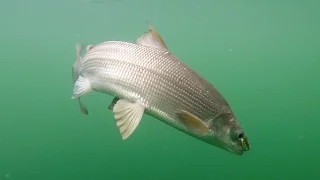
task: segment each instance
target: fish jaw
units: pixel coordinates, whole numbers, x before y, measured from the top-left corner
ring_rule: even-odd
[[[213,132],[209,134],[205,135],[207,136],[190,135],[208,144],[223,150],[236,155],[241,156],[244,154],[244,151],[242,147],[238,143],[230,141],[230,136],[226,135],[222,135],[216,136]]]
[[[247,143],[247,136],[243,131],[241,127],[236,120],[232,117],[226,121],[224,116],[220,116],[215,122],[215,124],[210,124],[210,130],[204,135],[187,128],[176,120],[174,116],[171,116],[165,113],[159,113],[159,110],[152,109],[146,108],[146,114],[147,114],[186,134],[197,139],[215,147],[222,149],[230,153],[240,156],[242,156],[246,150],[242,147],[241,142],[237,137],[238,133],[242,133]]]
[[[219,148],[231,153],[239,156],[243,155],[245,151],[249,151],[250,147],[247,136],[235,118],[231,113],[223,113],[214,119],[208,122],[209,131],[205,134],[197,133],[191,129],[185,128],[181,128],[182,131],[189,135],[215,147]]]

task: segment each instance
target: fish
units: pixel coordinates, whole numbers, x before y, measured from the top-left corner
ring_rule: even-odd
[[[165,42],[155,28],[149,24],[149,30],[145,32],[132,42],[124,41],[104,41],[95,45],[88,45],[86,53],[82,56],[77,53],[77,59],[75,63],[76,78],[71,99],[77,99],[93,91],[112,96],[113,100],[109,104],[108,108],[112,113],[121,137],[124,140],[128,139],[138,127],[144,115],[148,115],[188,135],[218,148],[239,156],[250,150],[250,146],[247,135],[238,121],[230,105],[214,85],[176,56],[169,50]]]

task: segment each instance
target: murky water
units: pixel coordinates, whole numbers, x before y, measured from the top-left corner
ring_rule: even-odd
[[[0,180],[104,180],[143,179],[147,180],[180,179],[246,180],[251,179],[320,179],[318,171],[320,156],[319,136],[320,66],[320,24],[319,1],[305,0],[259,1],[247,0],[243,1],[193,0],[151,0],[70,0],[66,1],[12,0],[0,2],[1,75],[0,144]],[[241,124],[249,136],[252,148],[242,156],[237,156],[204,143],[184,134],[149,116],[144,116],[138,128],[128,140],[122,141],[114,122],[112,114],[107,108],[113,97],[98,93],[91,93],[82,98],[91,113],[87,116],[81,114],[76,100],[71,100],[72,88],[71,67],[75,59],[75,43],[80,42],[86,44],[94,44],[107,40],[118,40],[133,41],[144,32],[148,30],[146,22],[152,24],[162,36],[171,51],[213,83],[229,102]]]

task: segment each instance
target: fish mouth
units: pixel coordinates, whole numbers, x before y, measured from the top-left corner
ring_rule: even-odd
[[[228,149],[231,150],[234,154],[239,155],[243,155],[245,151],[246,152],[250,150],[250,146],[248,142],[245,140],[241,141],[240,140],[240,144],[236,145],[236,147]]]
[[[249,151],[250,149],[250,145],[248,141],[247,137],[243,137],[245,138],[241,138],[240,141],[241,146],[244,151]]]

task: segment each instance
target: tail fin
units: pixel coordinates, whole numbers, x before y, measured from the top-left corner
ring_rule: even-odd
[[[80,54],[82,50],[82,45],[80,44],[76,44],[76,59],[74,63],[72,68],[73,78],[73,83],[75,83],[78,78],[79,74],[79,62],[80,62],[82,58]]]
[[[79,76],[79,64],[82,59],[81,55],[80,55],[81,53],[83,48],[82,44],[78,43],[77,45],[76,43],[76,61],[75,61],[72,69],[73,75],[73,83],[75,83]],[[87,115],[88,114],[88,110],[87,109],[83,104],[81,101],[80,96],[78,99],[77,97],[79,104],[80,110],[82,113]]]
[[[88,115],[88,113],[89,113],[87,108],[83,105],[80,99],[80,96],[78,99],[80,110],[82,113]]]
[[[82,57],[81,58],[81,53],[83,49],[83,45],[79,43],[77,43],[76,46],[76,62],[77,62],[81,61]]]

